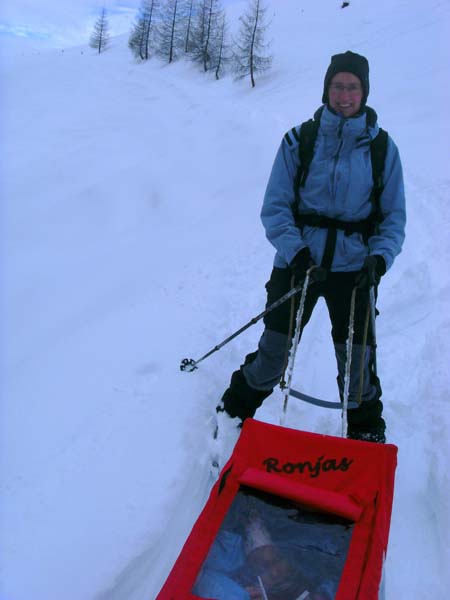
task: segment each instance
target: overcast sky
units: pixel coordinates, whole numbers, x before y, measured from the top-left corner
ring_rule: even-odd
[[[0,35],[18,36],[36,40],[41,40],[48,45],[61,46],[67,46],[85,43],[88,39],[94,22],[103,6],[109,11],[111,33],[114,35],[128,31],[140,2],[139,0],[1,0],[0,5]]]
[[[0,38],[13,37],[31,40],[55,47],[68,46],[87,43],[94,23],[103,6],[108,12],[111,34],[116,35],[128,32],[140,4],[140,0],[0,0]],[[229,4],[235,0],[223,0],[223,6]]]

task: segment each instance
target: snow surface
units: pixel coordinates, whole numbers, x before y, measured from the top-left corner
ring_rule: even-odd
[[[182,357],[198,358],[262,310],[273,256],[259,220],[260,206],[275,152],[285,131],[309,117],[320,104],[323,77],[331,55],[349,49],[368,55],[371,66],[370,103],[400,148],[405,176],[409,216],[405,249],[383,281],[379,301],[378,344],[389,440],[400,447],[387,569],[387,599],[449,598],[450,528],[449,312],[450,276],[448,141],[450,137],[449,48],[450,5],[447,0],[355,0],[343,11],[340,1],[270,0],[273,70],[251,90],[248,80],[237,84],[228,77],[216,83],[188,64],[134,63],[123,37],[101,56],[86,47],[54,51],[1,52],[1,245],[0,600],[154,600],[207,497],[212,482],[207,461],[212,412],[233,371],[258,341],[262,326],[257,325],[204,362],[194,374],[179,372]],[[294,384],[308,393],[336,400],[335,368],[325,307],[320,303],[302,341]],[[339,436],[340,415],[291,401],[286,425]],[[257,414],[257,418],[278,424],[282,398],[276,391]],[[235,17],[243,5],[229,7]]]

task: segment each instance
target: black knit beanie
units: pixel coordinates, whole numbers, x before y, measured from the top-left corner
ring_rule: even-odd
[[[348,51],[346,52],[332,56],[331,61],[326,73],[324,83],[324,88],[322,100],[323,103],[328,103],[328,89],[332,79],[337,73],[344,72],[348,72],[353,74],[359,78],[361,82],[363,90],[363,96],[361,106],[365,106],[369,92],[369,65],[367,60],[364,56]]]

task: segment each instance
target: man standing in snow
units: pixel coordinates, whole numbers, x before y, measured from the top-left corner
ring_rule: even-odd
[[[401,250],[406,220],[404,189],[401,163],[397,148],[391,138],[386,136],[382,178],[376,203],[374,197],[373,158],[371,148],[380,131],[375,111],[366,105],[369,89],[369,66],[366,57],[349,51],[333,56],[324,79],[323,106],[314,114],[318,127],[309,166],[302,165],[302,138],[300,126],[286,134],[277,153],[266,191],[261,216],[267,237],[276,249],[273,271],[267,286],[268,306],[305,279],[307,270],[316,264],[326,270],[326,279],[312,282],[308,290],[301,328],[307,325],[319,296],[324,298],[329,312],[338,371],[339,390],[342,398],[346,363],[346,349],[352,293],[356,286],[354,331],[349,400],[359,402],[359,407],[348,411],[348,438],[385,443],[385,422],[382,416],[381,385],[373,370],[373,336],[369,325],[368,344],[364,349],[364,334],[370,286],[376,286]],[[290,308],[287,302],[265,316],[265,329],[256,352],[248,355],[240,369],[233,373],[229,387],[222,397],[221,406],[231,417],[250,418],[282,378],[289,337]]]

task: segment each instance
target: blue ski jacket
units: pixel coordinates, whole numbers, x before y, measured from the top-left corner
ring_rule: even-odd
[[[322,113],[313,155],[305,185],[300,191],[300,204],[297,208],[299,213],[313,213],[344,221],[361,221],[368,217],[373,209],[370,197],[373,185],[370,142],[378,134],[378,125],[368,126],[365,113],[353,118],[345,118],[333,112],[326,105]],[[298,142],[291,136],[292,146],[284,138],[276,156],[265,194],[261,215],[267,238],[277,250],[273,266],[285,268],[302,248],[309,247],[314,262],[320,265],[324,251],[327,229],[304,225],[301,230],[296,225],[293,211],[295,202],[294,181],[299,163]],[[389,136],[384,173],[384,188],[379,202],[383,218],[375,234],[369,238],[367,246],[361,233],[346,234],[343,230],[337,230],[337,241],[331,271],[359,271],[368,253],[382,255],[389,270],[395,258],[400,252],[405,235],[406,213],[402,167],[397,147]]]

